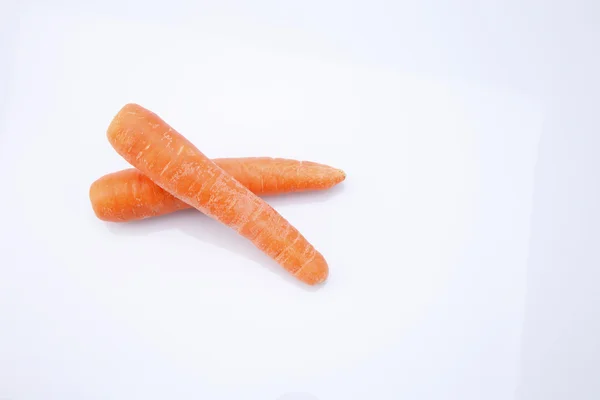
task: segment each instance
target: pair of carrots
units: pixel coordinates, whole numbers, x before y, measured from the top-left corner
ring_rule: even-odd
[[[89,194],[94,212],[99,219],[114,222],[124,222],[162,215],[192,207],[238,232],[301,281],[312,286],[327,279],[329,272],[325,259],[301,233],[259,196],[311,190],[322,190],[330,188],[346,179],[344,171],[325,165],[311,162],[262,157],[209,159],[188,140],[154,113],[137,104],[131,103],[125,105],[112,120],[107,131],[107,137],[112,146],[133,168],[105,175],[91,185]]]

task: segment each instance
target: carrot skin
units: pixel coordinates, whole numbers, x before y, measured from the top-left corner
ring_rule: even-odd
[[[324,257],[308,242],[306,238],[282,216],[278,212],[207,157],[188,140],[154,113],[137,104],[131,103],[124,106],[112,120],[107,130],[107,138],[113,147],[124,159],[168,193],[236,231],[249,240],[259,249],[300,280],[310,285],[322,282],[328,278],[329,269]]]
[[[94,213],[100,220],[112,222],[125,222],[165,215],[179,210],[191,208],[191,206],[181,201],[162,189],[139,171],[133,168],[107,174],[93,182],[88,192]],[[325,190],[345,180],[345,172],[319,163],[278,158],[260,157],[245,157],[243,158],[227,158],[213,159],[214,162],[257,195],[271,195],[313,190]]]

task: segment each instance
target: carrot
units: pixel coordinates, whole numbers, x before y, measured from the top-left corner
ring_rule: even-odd
[[[113,147],[124,159],[168,193],[236,231],[301,281],[313,285],[324,281],[328,276],[328,266],[324,258],[295,227],[269,205],[207,157],[188,140],[154,113],[137,104],[131,103],[125,105],[112,120],[107,130],[107,137]]]
[[[93,182],[90,188],[89,195],[93,210],[100,220],[115,222],[125,222],[163,215],[192,207],[165,191],[136,169],[127,169],[105,175]],[[270,195],[312,190],[324,190],[336,185],[345,179],[345,172],[319,163],[278,158],[258,157],[248,157],[246,158],[232,158],[212,159],[216,164],[257,195]]]

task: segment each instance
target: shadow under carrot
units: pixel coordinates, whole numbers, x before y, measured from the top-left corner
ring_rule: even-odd
[[[314,292],[326,285],[310,286],[304,284],[284,270],[273,260],[258,249],[240,235],[226,226],[208,217],[195,209],[185,209],[168,214],[141,220],[117,223],[113,222],[105,222],[108,229],[116,235],[131,236],[144,236],[175,229],[180,231],[196,239],[241,256],[268,269],[286,281],[306,291]],[[319,191],[303,192],[263,197],[275,208],[294,204],[305,205],[324,202],[342,193],[344,189],[343,183],[326,191]]]

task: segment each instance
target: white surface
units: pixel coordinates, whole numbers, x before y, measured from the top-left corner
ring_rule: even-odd
[[[597,216],[591,200],[598,192],[583,179],[568,192],[554,190],[553,181],[571,182],[581,174],[565,151],[575,151],[593,177],[593,119],[580,117],[582,109],[593,113],[594,96],[588,96],[586,107],[552,105],[545,136],[538,175],[531,253],[528,246],[534,164],[542,125],[539,103],[494,85],[427,80],[423,75],[455,65],[421,57],[408,68],[419,76],[344,59],[306,40],[299,45],[292,29],[260,30],[217,16],[178,29],[151,21],[140,25],[104,18],[41,16],[32,14],[20,22],[0,150],[4,183],[17,195],[2,198],[2,210],[11,210],[3,225],[4,259],[0,284],[0,347],[0,395],[10,398],[159,398],[181,393],[188,397],[273,399],[298,390],[319,399],[356,398],[511,398],[519,387],[518,398],[592,398],[597,389],[589,379],[598,363],[594,321],[584,322],[595,309],[593,290],[595,253],[582,246],[599,234],[582,221],[572,223],[572,237],[561,236],[552,204],[562,206],[563,225],[571,223],[571,199],[583,199],[576,215]],[[111,150],[103,135],[111,116],[126,101],[138,101],[156,110],[212,157],[277,152],[284,156],[318,160],[346,169],[349,180],[330,194],[273,199],[273,204],[321,249],[332,267],[330,282],[317,292],[307,291],[284,276],[242,240],[203,217],[190,213],[113,229],[93,218],[86,196],[88,184],[100,174],[125,166]],[[588,369],[576,376],[561,367],[569,362]],[[558,273],[570,263],[583,275]],[[409,49],[426,48],[427,38],[420,37]],[[578,305],[582,318],[569,317],[570,305]],[[579,330],[561,334],[561,320]],[[559,320],[549,317],[547,303],[554,304]],[[578,246],[579,263],[566,261]],[[78,154],[64,149],[75,143],[83,150]],[[549,247],[558,259],[550,269]],[[146,83],[161,76],[153,91]],[[558,340],[563,350],[547,345]]]

